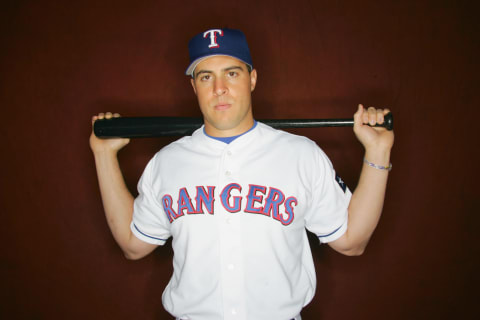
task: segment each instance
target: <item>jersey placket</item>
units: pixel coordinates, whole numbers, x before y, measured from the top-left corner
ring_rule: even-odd
[[[215,203],[216,217],[220,220],[218,224],[219,228],[220,244],[221,281],[224,313],[224,319],[230,319],[234,320],[241,319],[246,319],[246,311],[244,295],[244,275],[242,255],[243,250],[242,245],[240,216],[242,212],[229,212],[220,200]],[[223,152],[220,166],[218,179],[219,193],[222,193],[224,187],[232,183],[239,183],[235,177],[237,177],[235,155],[228,144]],[[234,197],[241,196],[239,189],[232,189],[229,203],[233,203]]]

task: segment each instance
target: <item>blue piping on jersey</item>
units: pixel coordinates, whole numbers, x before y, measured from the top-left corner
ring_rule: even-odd
[[[332,232],[326,235],[318,236],[318,238],[322,238],[330,236],[337,232],[343,225],[343,223],[341,226]]]
[[[165,239],[157,238],[146,234],[144,233],[140,230],[139,229],[135,224],[133,224],[136,230],[143,235],[149,238],[156,239],[154,240],[168,241]]]

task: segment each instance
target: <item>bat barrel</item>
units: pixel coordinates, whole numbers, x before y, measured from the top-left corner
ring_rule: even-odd
[[[102,138],[144,138],[151,137],[174,136],[183,136],[191,134],[194,131],[202,126],[203,120],[199,118],[179,117],[120,117],[118,118],[104,119],[95,121],[94,126],[94,132],[97,137]]]

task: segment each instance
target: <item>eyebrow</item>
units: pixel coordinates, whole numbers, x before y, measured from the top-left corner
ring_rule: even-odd
[[[242,71],[243,71],[243,68],[240,66],[232,66],[222,69],[223,72],[227,72],[232,70],[236,70],[238,69]],[[201,74],[208,73],[206,74],[210,74],[214,72],[210,70],[200,70],[199,72],[195,74],[195,78]]]

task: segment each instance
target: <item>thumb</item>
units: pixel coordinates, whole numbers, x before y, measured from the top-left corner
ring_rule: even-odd
[[[356,112],[354,115],[354,128],[358,128],[357,129],[361,127],[363,123],[362,119],[364,111],[364,108],[362,104],[359,104]]]

